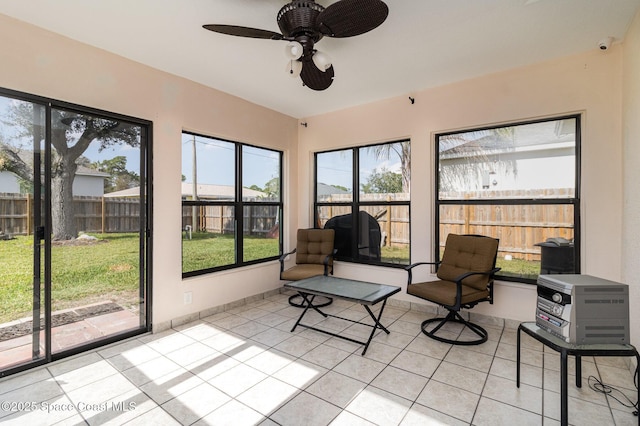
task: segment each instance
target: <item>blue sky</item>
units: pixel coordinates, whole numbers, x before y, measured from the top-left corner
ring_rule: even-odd
[[[319,155],[318,166],[318,182],[330,185],[352,189],[352,172],[353,166],[352,149],[338,151],[326,152]],[[401,173],[401,163],[399,157],[392,152],[389,159],[377,159],[373,151],[365,147],[359,150],[360,174],[360,184],[367,183],[368,178],[374,170],[380,171],[384,168],[389,171]]]
[[[182,134],[182,173],[186,178],[186,182],[193,183],[193,143],[194,137],[196,144],[197,178],[199,184],[234,185],[235,167],[235,147],[234,143],[216,139],[188,134]],[[243,150],[243,186],[248,187],[255,185],[263,189],[266,183],[279,175],[279,157],[277,152],[253,147],[245,146]]]
[[[186,182],[193,183],[193,141],[195,137],[196,149],[197,173],[198,184],[210,184],[233,185],[233,178],[235,174],[234,143],[212,138],[183,134],[182,139],[182,173],[186,178]],[[255,185],[263,189],[267,182],[278,175],[278,156],[276,152],[264,149],[245,146],[243,153],[243,186],[248,187]],[[351,150],[323,153],[318,173],[318,181],[327,184],[351,188],[352,164]],[[400,172],[400,161],[395,154],[391,154],[391,160],[378,160],[373,152],[365,148],[360,150],[361,182],[366,182],[367,178],[374,168],[381,169],[385,166],[387,170]]]

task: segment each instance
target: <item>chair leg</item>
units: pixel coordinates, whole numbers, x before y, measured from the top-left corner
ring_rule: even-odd
[[[290,305],[296,307],[301,308],[305,308],[306,304],[303,299],[298,293],[294,295],[290,296],[288,300]],[[323,298],[327,300],[318,304],[314,303],[314,306],[318,308],[325,307],[329,305],[333,302],[332,298],[321,296],[317,296],[317,298]]]
[[[442,342],[457,345],[476,345],[484,343],[488,340],[488,334],[486,330],[481,327],[466,320],[456,311],[449,311],[448,315],[444,318],[440,317],[428,319],[422,322],[421,327],[423,333],[429,337]],[[463,325],[471,330],[481,338],[472,340],[455,340],[449,339],[436,335],[436,333],[446,322],[455,322]],[[426,327],[431,324],[438,322],[438,323],[431,331],[427,330]]]

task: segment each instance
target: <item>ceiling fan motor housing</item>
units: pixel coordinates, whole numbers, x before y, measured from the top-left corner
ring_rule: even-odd
[[[290,38],[295,39],[300,36],[304,35],[316,42],[322,38],[322,34],[317,30],[316,23],[317,16],[324,10],[324,7],[310,0],[295,0],[281,8],[277,16],[278,25],[285,38]]]

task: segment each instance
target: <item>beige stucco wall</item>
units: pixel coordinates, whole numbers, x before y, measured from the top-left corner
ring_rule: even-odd
[[[640,344],[640,291],[640,144],[640,12],[635,18],[625,38],[624,46],[623,85],[623,147],[624,193],[622,236],[622,252],[621,256],[622,270],[622,280],[630,285],[631,301],[631,316],[632,342],[636,347]]]
[[[279,287],[277,262],[190,279],[181,280],[180,134],[183,129],[285,151],[285,250],[293,247],[294,229],[312,224],[313,155],[315,151],[408,138],[412,140],[412,261],[430,259],[432,230],[433,133],[443,131],[578,112],[583,113],[582,166],[582,272],[614,280],[627,279],[637,300],[639,244],[628,231],[638,234],[639,126],[636,118],[640,109],[637,78],[640,70],[638,18],[630,32],[629,46],[616,45],[607,52],[596,51],[428,90],[328,114],[305,118],[308,127],[299,126],[296,120],[220,92],[116,56],[0,15],[0,58],[0,86],[151,120],[154,124],[154,216],[153,319],[156,324]],[[496,305],[479,306],[476,311],[517,320],[532,320],[535,303],[535,287],[501,282],[496,289]],[[405,285],[406,276],[402,270],[340,263],[336,267],[336,275]],[[192,305],[182,303],[184,291],[194,292]],[[623,196],[630,213],[623,215]],[[623,163],[625,178],[633,185],[623,186]],[[403,292],[397,298],[412,300]],[[625,120],[624,146],[622,130],[623,116]],[[409,102],[408,95],[415,97],[415,105]],[[634,316],[634,332],[639,319]],[[625,90],[623,115],[623,80]]]

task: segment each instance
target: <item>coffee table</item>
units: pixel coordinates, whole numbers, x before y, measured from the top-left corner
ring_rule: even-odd
[[[308,279],[287,283],[283,286],[297,291],[304,300],[304,309],[291,331],[293,332],[299,326],[307,328],[356,343],[364,345],[363,356],[366,352],[375,332],[379,329],[388,334],[390,333],[380,322],[387,300],[392,295],[401,291],[400,287],[320,275]],[[358,340],[309,325],[300,322],[309,310],[313,309],[324,317],[332,317],[367,326],[373,328],[366,342]],[[350,301],[362,305],[373,320],[373,325],[326,313],[313,303],[316,296],[322,296]],[[370,306],[378,304],[379,302],[383,303],[377,316],[371,311]]]

